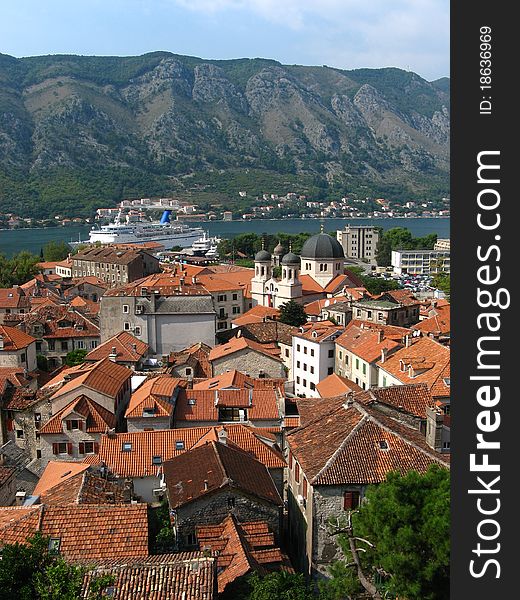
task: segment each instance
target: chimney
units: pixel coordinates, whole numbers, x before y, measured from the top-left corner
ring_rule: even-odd
[[[218,441],[223,444],[226,445],[227,445],[228,434],[226,429],[224,428],[222,428],[222,429],[218,431]]]
[[[382,329],[379,329],[378,332],[378,343],[381,344],[384,338],[384,333]]]
[[[386,348],[382,348],[381,351],[381,362],[384,363],[386,359],[388,351],[388,349]]]
[[[249,389],[249,407],[251,407],[253,403],[253,388]]]
[[[411,346],[411,342],[410,337],[408,334],[405,337],[405,347],[407,347],[407,348]]]
[[[427,407],[426,412],[426,442],[431,448],[437,451],[442,451],[442,431],[444,416],[442,412],[433,407]]]
[[[204,480],[204,490],[207,491],[209,487],[208,480]]]
[[[137,352],[137,345],[136,343],[132,343],[132,350],[135,352]]]
[[[111,352],[108,357],[112,362],[115,362],[117,358],[117,351],[116,347],[112,347]]]
[[[346,395],[346,400],[344,404],[343,405],[344,408],[348,408],[354,405],[354,393],[351,391],[349,391]]]
[[[15,506],[22,506],[24,503],[26,499],[27,495],[26,491],[22,490],[16,492],[15,499]]]

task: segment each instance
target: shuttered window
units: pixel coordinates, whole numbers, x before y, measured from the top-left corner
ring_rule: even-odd
[[[358,507],[359,505],[360,493],[356,491],[345,491],[344,494],[344,510],[352,510]]]

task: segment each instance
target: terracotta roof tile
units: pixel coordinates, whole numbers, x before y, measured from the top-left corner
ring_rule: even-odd
[[[168,375],[160,375],[160,376],[149,379],[142,383],[139,387],[132,395],[125,414],[125,418],[139,418],[143,417],[145,412],[147,417],[169,417],[173,410],[173,405],[170,401],[177,387],[181,385],[185,385],[185,381],[180,379],[174,378]]]
[[[242,490],[248,494],[274,504],[281,505],[282,501],[271,477],[265,466],[248,453],[229,445],[214,441],[193,449],[165,462],[163,466],[164,473],[170,507],[176,508],[227,486]]]
[[[112,356],[114,347],[116,352],[115,362],[131,362],[136,363],[146,356],[149,348],[148,344],[137,338],[125,331],[122,331],[88,353],[85,360],[92,361],[97,361]]]
[[[81,598],[89,596],[90,586],[93,580],[102,575],[112,576],[114,580],[111,596],[114,600],[211,600],[216,597],[215,582],[215,559],[210,557],[206,558],[195,557],[184,561],[180,560],[174,555],[150,557],[156,559],[152,561],[145,558],[105,566],[101,565],[92,570],[85,576]]]
[[[24,543],[29,536],[39,531],[46,537],[56,538],[60,540],[59,552],[64,559],[72,562],[89,558],[95,560],[119,558],[141,554],[148,555],[148,524],[146,504],[112,505],[69,504],[57,506],[40,505],[33,507],[32,511],[17,509],[24,514],[0,528],[0,543]],[[0,507],[0,524],[9,518],[4,509]]]
[[[450,311],[450,305],[448,304],[444,306],[439,306],[429,311],[429,315],[428,318],[421,321],[412,327],[411,329],[418,330],[424,334],[449,335],[451,330]]]
[[[426,419],[426,408],[434,406],[434,401],[426,383],[417,383],[413,384],[398,385],[387,387],[376,387],[370,388],[369,393],[372,401],[389,406],[398,410],[422,419]]]
[[[243,350],[248,349],[266,355],[275,360],[281,361],[279,356],[280,352],[279,348],[258,343],[243,337],[232,338],[226,343],[214,347],[209,354],[209,361],[211,362]]]
[[[75,462],[61,461],[49,461],[42,474],[33,492],[33,495],[38,496],[44,495],[53,487],[64,482],[88,469],[88,465]]]
[[[115,415],[86,395],[80,395],[47,421],[40,429],[40,435],[63,433],[63,423],[73,412],[73,416],[77,415],[84,418],[79,420],[85,423],[85,431],[89,433],[103,433],[110,429],[115,427],[116,423]]]
[[[153,464],[153,456],[159,456],[164,461],[180,455],[199,444],[218,439],[218,431],[225,429],[229,441],[255,457],[269,468],[282,468],[286,465],[279,450],[275,446],[273,441],[270,445],[259,438],[262,433],[258,428],[228,424],[224,427],[206,427],[186,428],[105,435],[101,436],[99,454],[87,457],[84,462],[91,464],[99,464],[100,460],[105,463],[111,472],[120,477],[142,477],[156,474],[158,467]],[[123,450],[123,444],[130,444],[128,451]]]
[[[0,336],[3,340],[3,348],[0,349],[0,352],[8,352],[15,351],[26,348],[31,344],[36,341],[36,339],[20,330],[9,326],[0,325]]]
[[[271,307],[266,307],[261,305],[257,305],[232,321],[233,325],[238,326],[254,323],[260,323],[278,318],[279,314],[279,310]]]
[[[327,415],[309,422],[288,434],[287,438],[290,449],[312,485],[339,485],[348,483],[365,484],[379,483],[384,480],[390,471],[406,472],[410,470],[424,472],[434,463],[449,467],[449,457],[433,450],[427,445],[424,436],[419,432],[385,415],[371,407],[365,406],[355,402],[351,405],[339,405],[334,400],[331,404],[331,410]]]
[[[322,398],[337,396],[350,392],[359,391],[361,390],[360,386],[347,378],[338,375],[333,373],[321,381],[316,385],[316,389]]]

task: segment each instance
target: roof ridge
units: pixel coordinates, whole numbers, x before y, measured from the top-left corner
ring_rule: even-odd
[[[337,457],[341,452],[346,444],[361,427],[366,420],[367,415],[366,411],[359,409],[361,408],[357,404],[348,408],[355,408],[362,416],[358,423],[354,426],[348,435],[346,436],[338,447],[326,462],[324,466],[317,472],[310,482],[311,483],[315,481],[327,471],[334,463]],[[348,410],[348,409],[343,407],[340,407],[344,410]]]

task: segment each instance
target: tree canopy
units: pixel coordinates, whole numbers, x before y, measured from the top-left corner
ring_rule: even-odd
[[[367,551],[359,555],[366,575],[375,583],[377,588],[391,597],[405,598],[409,600],[443,600],[449,596],[450,524],[450,480],[448,471],[435,464],[423,475],[413,471],[406,474],[390,473],[384,483],[367,488],[366,499],[358,510],[352,513],[352,533],[340,533],[336,539],[345,556],[346,562],[335,565],[331,571],[332,582],[324,587],[330,599],[341,598],[341,594],[351,593],[360,584],[356,580],[356,573],[346,566],[352,559],[348,536],[353,535],[370,543],[359,543]]]
[[[52,262],[65,260],[71,252],[71,248],[66,242],[62,241],[54,241],[54,240],[47,243],[43,248],[43,258],[45,261]]]
[[[280,305],[279,321],[286,324],[298,327],[306,323],[307,321],[307,315],[302,305],[292,300]]]

